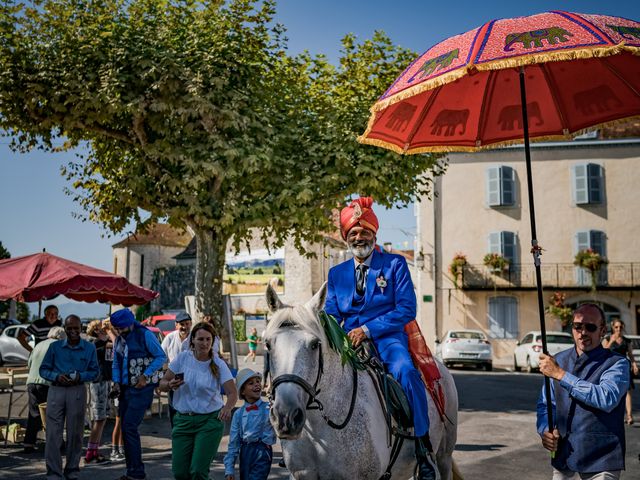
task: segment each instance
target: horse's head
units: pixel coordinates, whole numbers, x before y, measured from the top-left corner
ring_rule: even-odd
[[[322,361],[322,345],[326,338],[317,315],[324,306],[327,290],[326,282],[314,297],[305,305],[287,306],[282,303],[271,286],[266,290],[267,302],[272,313],[264,335],[264,343],[268,353],[268,366],[272,379],[272,394],[274,398],[270,416],[278,437],[285,439],[294,439],[299,438],[306,420],[306,408],[313,396],[321,375]]]

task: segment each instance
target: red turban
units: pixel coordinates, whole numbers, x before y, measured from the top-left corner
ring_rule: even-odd
[[[346,240],[348,232],[355,226],[360,226],[368,229],[376,233],[378,229],[379,225],[378,219],[372,209],[373,199],[370,197],[362,197],[352,201],[350,205],[342,209],[340,215],[340,224],[342,237]]]

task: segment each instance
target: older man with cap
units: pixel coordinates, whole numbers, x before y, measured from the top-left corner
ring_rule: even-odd
[[[341,234],[354,258],[340,264],[330,269],[328,277],[328,290],[325,311],[341,322],[353,344],[357,346],[367,338],[373,341],[386,368],[398,380],[406,394],[412,410],[416,440],[416,454],[419,470],[418,480],[436,479],[436,470],[428,433],[429,429],[428,407],[426,391],[420,374],[414,365],[409,352],[407,335],[404,330],[405,325],[416,318],[416,296],[406,261],[402,256],[383,252],[375,247],[379,222],[372,208],[373,200],[369,196],[351,201],[350,205],[342,210],[340,216]]]
[[[112,372],[112,379],[114,383],[114,395],[120,395],[119,409],[122,425],[127,473],[119,480],[145,479],[145,472],[142,457],[140,437],[138,428],[144,417],[145,411],[151,406],[154,390],[161,377],[161,369],[166,360],[166,356],[158,340],[148,329],[137,322],[132,312],[128,308],[117,311],[110,316],[110,323],[118,335],[114,347],[114,356]]]

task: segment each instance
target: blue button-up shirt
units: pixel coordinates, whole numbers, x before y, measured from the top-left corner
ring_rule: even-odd
[[[629,362],[623,357],[603,373],[598,384],[583,380],[566,371],[559,384],[568,391],[571,397],[588,405],[603,411],[610,412],[617,406],[629,388]],[[543,386],[537,405],[537,431],[541,436],[548,428],[546,397],[545,388]],[[555,382],[551,381],[551,393],[553,413],[555,417]]]
[[[276,443],[276,436],[272,426],[269,420],[269,404],[260,398],[254,405],[258,406],[258,410],[253,410],[247,411],[247,408],[253,404],[246,403],[234,413],[231,426],[229,439],[228,452],[224,458],[225,471],[225,475],[234,475],[234,467],[236,459],[239,455],[242,442],[251,443],[260,441],[268,445],[272,445]]]
[[[67,375],[74,371],[78,373],[80,382],[90,382],[96,379],[99,374],[99,369],[95,346],[91,343],[83,339],[75,346],[69,345],[67,339],[63,340],[57,340],[50,345],[41,364],[39,372],[41,377],[54,383],[60,375]]]
[[[151,331],[144,329],[144,336],[145,346],[150,356],[154,358],[144,371],[143,374],[150,377],[163,366],[167,359],[166,355],[160,343]],[[128,350],[126,347],[126,339],[121,336],[117,336],[114,346],[114,352],[117,350],[122,350],[123,358],[122,365],[117,361],[114,361],[112,365],[112,379],[114,383],[121,383],[128,386],[128,374],[122,374],[122,366],[123,365],[129,365],[128,356]]]

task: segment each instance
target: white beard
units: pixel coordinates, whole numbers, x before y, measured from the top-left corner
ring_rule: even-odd
[[[374,248],[374,243],[373,241],[363,245],[356,246],[350,244],[348,247],[350,252],[356,257],[362,259],[366,259],[372,252]]]

